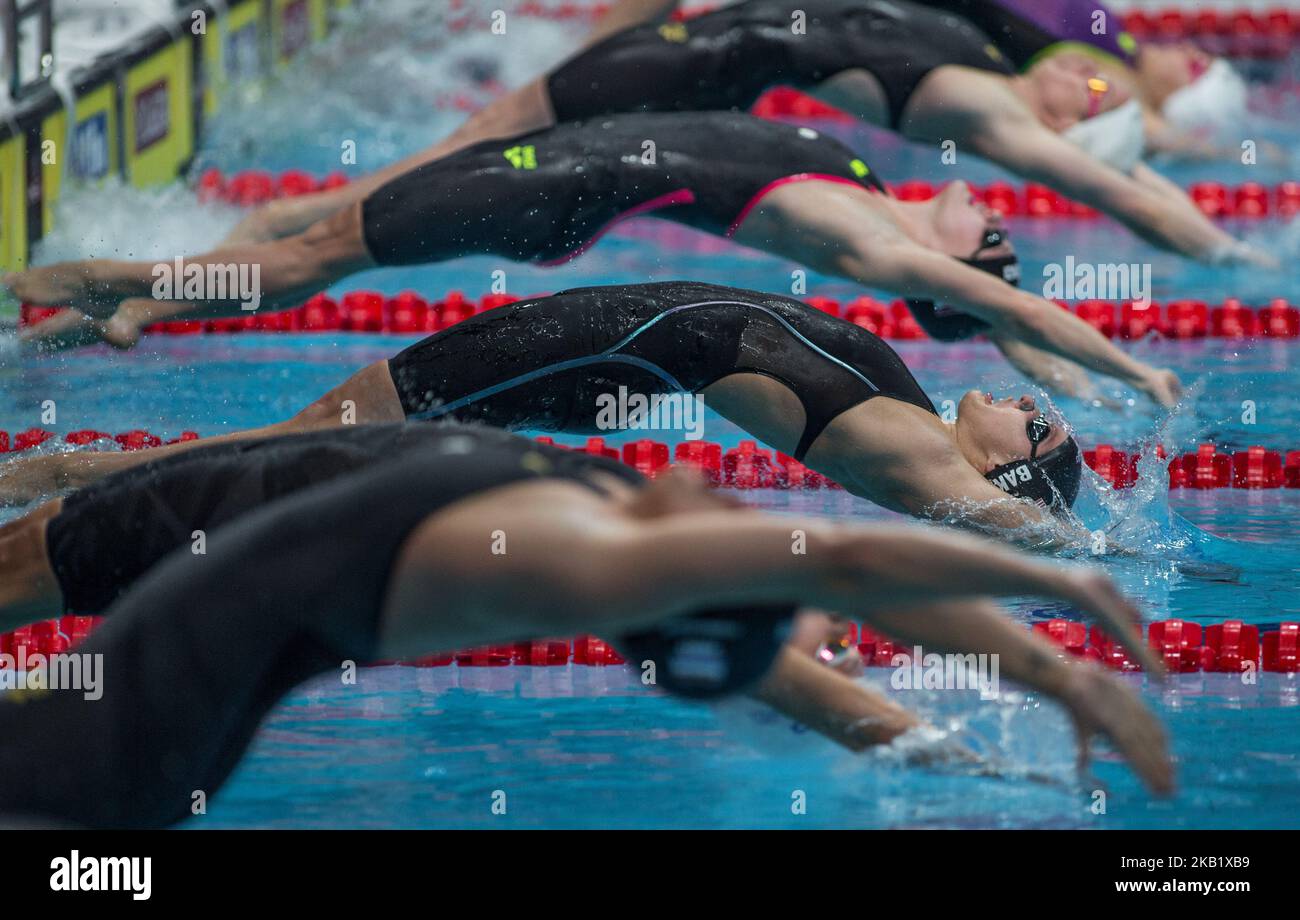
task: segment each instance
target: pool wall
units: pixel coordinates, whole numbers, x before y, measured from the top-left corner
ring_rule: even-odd
[[[26,265],[33,245],[53,228],[54,204],[69,184],[99,184],[115,176],[137,187],[159,186],[182,176],[200,143],[204,127],[228,94],[249,89],[275,75],[308,46],[323,41],[353,0],[235,0],[228,3],[189,2],[176,5],[170,19],[148,27],[86,37],[79,45],[103,43],[91,60],[60,63],[59,22],[55,22],[50,46],[30,49],[49,58],[33,60],[21,40],[4,54],[13,103],[8,113],[0,102],[0,172],[0,270],[20,269]],[[25,23],[34,36],[36,23]]]

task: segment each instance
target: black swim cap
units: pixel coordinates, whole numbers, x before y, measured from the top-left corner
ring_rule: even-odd
[[[1028,498],[1041,504],[1056,513],[1062,513],[1073,505],[1079,490],[1082,474],[1082,454],[1073,436],[1069,436],[1064,442],[1049,452],[1034,459],[1022,459],[1003,464],[985,474],[985,478],[1008,494],[1018,498]]]
[[[645,660],[655,663],[655,683],[674,695],[697,699],[708,699],[742,692],[757,682],[767,673],[785,639],[789,624],[796,611],[795,605],[778,604],[754,607],[710,609],[672,620],[649,630],[623,636],[616,644],[632,668],[639,670]]]
[[[983,320],[946,305],[938,305],[932,300],[908,299],[906,303],[917,321],[930,337],[938,341],[955,341],[965,339],[989,329],[989,324]],[[1018,257],[1014,252],[1007,255],[981,257],[980,253],[1002,244],[1006,238],[1005,231],[999,228],[987,228],[981,245],[971,258],[959,259],[963,263],[995,276],[1009,284],[1018,287],[1021,275]]]

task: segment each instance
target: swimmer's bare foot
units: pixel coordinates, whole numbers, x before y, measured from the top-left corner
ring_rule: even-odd
[[[50,307],[75,306],[92,316],[105,316],[116,308],[117,298],[112,297],[109,287],[99,278],[99,273],[91,260],[60,263],[31,269],[5,276],[2,281],[20,301],[29,305]]]

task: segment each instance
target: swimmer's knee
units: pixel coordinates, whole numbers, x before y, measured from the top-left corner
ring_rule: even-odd
[[[306,406],[283,425],[287,430],[302,431],[344,426],[349,423],[349,417],[356,415],[357,410],[353,400],[331,393]]]

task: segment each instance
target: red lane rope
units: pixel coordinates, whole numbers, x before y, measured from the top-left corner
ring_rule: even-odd
[[[1208,625],[1177,619],[1150,623],[1146,639],[1171,674],[1202,672],[1239,673],[1251,670],[1284,673],[1300,673],[1300,623],[1281,622],[1277,629],[1261,631],[1260,626],[1233,619]],[[456,665],[470,667],[593,665],[602,666],[625,664],[625,660],[608,642],[585,634],[573,639],[553,639],[479,647],[435,655],[407,662],[383,661],[374,664],[402,664],[424,667]],[[19,669],[35,655],[55,655],[75,649],[104,618],[71,615],[35,623],[0,637],[0,654],[11,656]],[[1063,619],[1034,623],[1031,630],[1057,645],[1064,654],[1093,661],[1117,671],[1140,671],[1140,666],[1098,627]],[[895,667],[895,655],[912,655],[913,647],[887,638],[854,623],[845,638],[857,648],[866,666]],[[10,662],[0,658],[0,669]]]
[[[621,449],[608,445],[603,437],[590,437],[582,444],[557,443],[551,436],[538,436],[536,441],[567,449],[618,460],[651,478],[673,466],[687,466],[700,471],[711,484],[734,489],[817,490],[842,490],[843,487],[784,453],[761,448],[752,440],[741,441],[737,447],[725,449],[718,443],[699,440],[682,440],[674,445],[646,438],[625,443]],[[1154,447],[1155,457],[1166,462],[1170,489],[1300,489],[1300,450],[1273,450],[1260,446],[1228,452],[1210,444],[1200,444],[1197,451],[1169,456],[1162,444]],[[1116,490],[1136,485],[1140,453],[1120,450],[1106,443],[1084,452],[1085,463]],[[67,444],[93,447],[99,442],[114,443],[123,450],[135,450],[199,439],[197,432],[187,430],[169,441],[140,428],[114,435],[93,428],[66,433],[62,439]],[[0,429],[0,453],[25,451],[59,438],[55,433],[38,427],[11,434]]]
[[[516,295],[489,294],[476,301],[456,290],[431,301],[409,290],[390,297],[375,291],[358,290],[345,293],[338,301],[322,293],[293,309],[212,320],[179,320],[153,324],[144,330],[150,334],[189,335],[208,333],[233,334],[248,332],[341,332],[425,334],[441,331],[471,316],[520,300]],[[1289,339],[1300,337],[1300,309],[1281,296],[1261,307],[1251,307],[1234,297],[1215,305],[1199,299],[1176,299],[1165,303],[1090,299],[1072,304],[1057,300],[1059,307],[1072,312],[1109,338],[1136,340],[1152,335],[1179,340],[1211,338],[1240,339],[1266,338]],[[928,338],[901,298],[887,303],[865,295],[846,302],[823,296],[805,297],[807,304],[891,340],[923,340]],[[63,308],[21,306],[20,326],[34,326]]]

